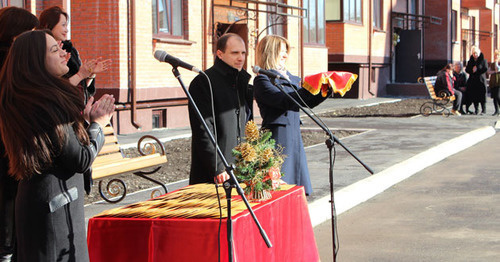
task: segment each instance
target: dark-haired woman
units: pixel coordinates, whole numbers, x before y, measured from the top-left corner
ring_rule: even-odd
[[[67,13],[62,10],[59,6],[54,6],[42,11],[39,17],[40,22],[39,29],[50,29],[56,41],[61,41],[63,49],[70,54],[68,62],[69,72],[64,77],[69,79],[74,86],[80,85],[84,91],[85,101],[95,94],[95,75],[105,71],[110,67],[111,60],[92,59],[82,63],[78,52],[69,39],[68,41],[68,27],[69,17]]]
[[[15,241],[14,220],[14,205],[17,188],[17,183],[14,179],[7,175],[7,160],[4,156],[4,147],[0,140],[0,261],[4,262],[11,261],[13,253]],[[24,9],[16,7],[5,7],[0,10],[0,69],[3,65],[14,38],[18,35],[26,31],[31,30],[39,24],[38,20],[35,15]]]
[[[9,174],[19,181],[16,203],[15,217],[17,242],[17,261],[88,261],[88,257],[84,219],[83,194],[83,173],[91,166],[104,142],[102,127],[108,123],[114,110],[114,98],[106,94],[94,104],[89,103],[84,107],[81,91],[73,87],[63,76],[69,70],[66,64],[66,52],[62,50],[56,40],[45,31],[29,31],[18,36],[12,45],[0,75],[0,130],[9,162]],[[82,111],[89,110],[90,126],[85,130]]]
[[[453,74],[453,64],[447,64],[444,68],[437,73],[437,77],[435,83],[435,92],[437,96],[442,96],[443,93],[446,93],[446,97],[455,96],[455,100],[453,100],[453,106],[451,112],[453,114],[459,116],[461,115],[460,111],[462,102],[462,92],[456,89],[454,84],[455,78]]]

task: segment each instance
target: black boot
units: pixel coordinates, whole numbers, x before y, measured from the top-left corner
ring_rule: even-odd
[[[481,107],[482,109],[481,115],[487,114],[486,113],[486,103],[484,102],[485,103],[481,103]]]

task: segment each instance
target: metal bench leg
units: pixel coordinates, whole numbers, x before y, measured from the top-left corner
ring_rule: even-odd
[[[168,189],[165,184],[157,180],[147,176],[157,172],[161,169],[161,165],[153,170],[148,172],[140,171],[134,172],[133,174],[143,178],[159,185],[164,189],[166,195],[167,192],[168,194]],[[152,196],[153,199],[154,195],[155,191],[153,191]]]
[[[111,179],[108,183],[107,181],[105,189],[104,191],[103,184],[103,180],[99,181],[99,193],[100,195],[106,202],[111,203],[117,203],[124,199],[126,195],[127,191],[125,182],[123,180],[115,178],[116,179]],[[115,200],[111,199],[118,196],[121,195],[118,199],[113,199]],[[105,196],[107,195],[111,196],[109,197]]]

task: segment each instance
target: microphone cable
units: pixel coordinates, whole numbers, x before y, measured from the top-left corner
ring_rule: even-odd
[[[218,144],[216,119],[214,101],[214,94],[210,79],[206,73],[202,71],[200,71],[206,78],[207,79],[210,92],[211,110],[211,112],[213,120],[213,134],[215,142],[214,148],[215,150],[215,159],[214,166],[215,168],[214,173],[218,172],[217,171],[217,165],[218,155],[217,148]],[[219,209],[219,223],[217,237],[217,242],[218,246],[217,250],[218,254],[218,261],[220,262],[221,256],[220,250],[221,242],[220,236],[222,223],[222,212],[221,201],[218,188],[219,188],[218,182],[215,180],[214,182],[217,198]]]

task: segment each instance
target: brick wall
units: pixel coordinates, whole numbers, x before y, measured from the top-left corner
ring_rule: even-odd
[[[120,87],[120,80],[119,76],[120,68],[119,23],[118,6],[115,1],[109,0],[99,1],[101,0],[73,0],[71,4],[71,33],[72,41],[79,52],[82,61],[95,58],[112,59],[113,61],[110,68],[105,73],[100,73],[96,79],[96,87],[100,89],[116,88]]]
[[[335,22],[327,22],[326,25],[326,44],[328,48],[328,54],[340,54],[344,53],[344,27],[343,23]]]
[[[426,15],[438,17],[442,19],[441,25],[429,24],[425,29],[425,56],[426,60],[439,61],[444,61],[451,60],[450,53],[451,44],[450,25],[450,18],[451,8],[448,1],[426,1]],[[444,65],[440,66],[443,67]]]
[[[491,62],[494,58],[494,53],[493,36],[489,37],[480,37],[479,41],[480,48],[485,58],[488,62]],[[492,32],[494,29],[493,24],[492,10],[486,9],[484,10],[480,10],[479,25],[479,30],[487,32]]]

